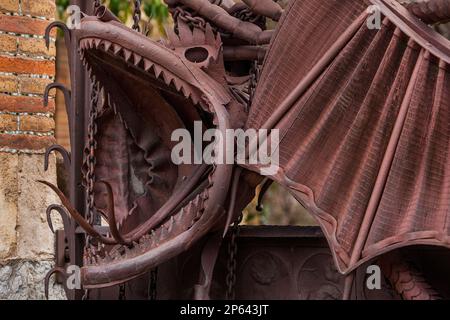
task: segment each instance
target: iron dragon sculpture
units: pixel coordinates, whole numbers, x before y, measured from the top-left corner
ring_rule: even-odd
[[[262,183],[264,192],[273,180],[282,185],[314,215],[326,236],[338,270],[347,276],[345,298],[349,298],[354,270],[363,263],[398,248],[416,244],[450,247],[449,237],[450,129],[450,50],[449,41],[427,26],[450,20],[450,0],[423,1],[404,6],[389,0],[341,1],[291,1],[285,9],[272,0],[217,1],[199,0],[165,0],[174,21],[173,29],[167,29],[168,40],[154,41],[142,34],[136,22],[132,29],[122,24],[106,7],[95,1],[94,14],[84,16],[78,29],[70,30],[58,22],[51,25],[47,33],[55,26],[63,28],[67,45],[74,48],[70,57],[72,75],[77,73],[75,66],[82,60],[90,80],[90,103],[80,103],[85,112],[83,134],[76,136],[74,116],[78,81],[74,75],[71,92],[58,84],[50,85],[65,90],[71,126],[72,150],[70,154],[58,146],[50,147],[46,155],[55,150],[63,154],[74,189],[80,180],[85,195],[82,206],[73,191],[68,197],[56,187],[46,182],[60,197],[63,206],[52,205],[48,211],[57,210],[63,215],[66,234],[84,233],[81,275],[83,289],[88,290],[120,285],[147,273],[161,263],[188,250],[200,240],[214,233],[202,265],[200,283],[196,288],[196,298],[208,298],[214,264],[224,231],[239,218],[240,213],[255,195],[256,187]],[[201,121],[205,129],[215,128],[224,133],[228,129],[278,129],[281,133],[279,171],[267,179],[261,175],[259,165],[199,164],[173,164],[170,159],[171,133],[178,128],[193,130],[194,121]],[[422,283],[419,276],[411,276],[407,282],[398,283],[399,273],[393,272],[402,261],[392,257],[383,259],[391,273],[387,275],[405,298],[433,298],[436,292]],[[381,29],[367,29],[368,7],[376,5],[383,19]],[[266,18],[278,22],[276,30],[266,30]],[[78,166],[73,159],[79,145],[84,145]],[[107,221],[107,228],[100,226],[101,218]],[[78,245],[72,236],[69,246]],[[65,273],[56,267],[48,276],[55,272]]]

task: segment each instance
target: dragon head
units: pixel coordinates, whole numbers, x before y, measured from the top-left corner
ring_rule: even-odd
[[[99,288],[124,282],[143,274],[160,263],[186,250],[199,239],[219,226],[224,226],[224,205],[227,195],[233,167],[225,164],[175,164],[171,159],[171,151],[175,144],[171,139],[172,133],[179,128],[193,132],[195,121],[201,121],[203,129],[214,128],[225,134],[226,129],[242,127],[245,121],[245,108],[228,87],[222,54],[222,41],[207,23],[204,28],[191,27],[182,21],[177,22],[177,31],[168,31],[168,40],[157,42],[123,25],[104,7],[99,7],[95,16],[85,16],[75,34],[80,56],[83,61],[93,84],[100,94],[99,102],[91,111],[96,129],[93,136],[95,143],[95,164],[92,172],[88,172],[88,148],[84,167],[86,176],[95,175],[96,184],[94,190],[95,210],[108,220],[109,235],[96,235],[94,230],[87,228],[100,241],[99,249],[91,248],[84,253],[84,264],[81,274],[84,288]],[[63,202],[74,217],[77,213],[60,193]],[[78,221],[81,226],[86,226],[86,222]]]

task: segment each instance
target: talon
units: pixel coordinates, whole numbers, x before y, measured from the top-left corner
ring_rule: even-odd
[[[227,219],[226,222],[223,234],[223,238],[225,237],[231,224],[232,219],[234,215],[235,204],[236,202],[236,198],[238,190],[240,177],[242,172],[242,168],[238,167],[235,172],[233,178],[231,189],[231,193],[230,205],[228,209]]]
[[[53,210],[57,211],[60,215],[63,221],[64,230],[68,231],[71,223],[70,217],[69,217],[65,208],[60,205],[55,204],[51,204],[47,209],[46,212],[47,220],[49,227],[53,234],[54,233],[55,233],[51,217],[51,213]]]
[[[47,26],[44,37],[47,49],[49,49],[50,45],[50,33],[53,28],[59,28],[64,31],[64,35],[66,46],[69,50],[71,38],[71,34],[70,30],[67,26],[67,25],[59,21],[54,21]]]
[[[65,170],[69,170],[71,165],[71,158],[70,154],[65,148],[60,145],[56,144],[53,145],[49,147],[48,147],[45,153],[44,158],[44,170],[46,171],[48,170],[49,162],[49,156],[51,152],[55,151],[59,153],[60,153],[63,158]]]
[[[50,183],[42,180],[37,181],[49,187],[57,194],[61,201],[63,205],[67,210],[72,217],[85,231],[89,235],[93,237],[106,244],[117,244],[117,242],[113,239],[105,237],[98,232],[76,209],[72,206],[70,202],[64,194],[64,193],[60,191],[57,187]]]
[[[44,284],[45,296],[48,301],[49,285],[49,281],[51,276],[56,273],[60,273],[64,278],[67,278],[67,275],[64,269],[60,267],[54,267],[46,274]]]
[[[103,185],[107,188],[106,189],[108,195],[107,197],[108,199],[106,217],[107,215],[110,231],[112,236],[119,244],[128,245],[132,243],[132,241],[128,241],[122,237],[117,227],[117,225],[115,217],[114,204],[114,200],[113,191],[111,186],[108,182],[104,181],[99,181],[98,183]]]
[[[70,114],[71,106],[71,91],[64,86],[63,84],[56,82],[55,82],[46,86],[44,93],[44,107],[48,107],[49,93],[51,89],[58,89],[62,91],[64,95],[64,99],[66,108],[66,111],[69,121],[71,116]]]
[[[44,106],[46,107],[48,106],[49,92],[51,89],[56,88],[54,89],[59,89],[63,92],[65,100],[67,112],[68,110],[69,112],[70,108],[71,92],[70,90],[66,88],[63,84],[56,82],[47,85],[44,92]]]
[[[263,210],[262,199],[263,201],[264,196],[268,190],[272,183],[272,180],[266,178],[266,179],[262,184],[261,188],[258,194],[258,196],[256,210],[260,212]]]

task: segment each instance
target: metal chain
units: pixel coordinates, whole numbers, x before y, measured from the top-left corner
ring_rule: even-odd
[[[94,80],[91,84],[91,91],[90,102],[91,102],[89,114],[88,135],[88,145],[87,166],[88,166],[86,175],[87,199],[87,209],[86,218],[90,224],[94,224],[95,220],[94,213],[94,196],[95,174],[95,170],[96,160],[95,151],[97,147],[97,142],[95,138],[98,129],[96,121],[98,116],[98,111],[97,106],[99,98],[99,90],[98,85]]]
[[[126,300],[126,289],[125,284],[121,284],[119,287],[119,300]]]
[[[202,18],[197,16],[193,16],[190,12],[180,7],[177,7],[172,10],[172,15],[175,22],[177,25],[177,21],[180,20],[186,23],[192,28],[198,28],[203,31],[207,30],[206,29],[206,23],[205,19]],[[179,27],[176,25],[176,29]]]
[[[156,300],[157,296],[157,282],[158,272],[158,268],[155,268],[150,271],[150,278],[148,292],[148,299],[151,300]]]
[[[101,1],[99,0],[95,0],[93,1],[93,5],[94,13],[96,9],[101,6]]]
[[[237,265],[237,254],[238,248],[237,243],[239,235],[240,229],[240,224],[243,218],[242,212],[234,223],[232,227],[231,234],[231,238],[228,247],[228,256],[227,267],[226,286],[227,284],[226,299],[229,300],[234,300],[235,296],[236,273]],[[249,94],[249,97],[247,105],[247,109],[249,109],[251,105],[259,78],[260,69],[257,61],[254,61],[250,70],[250,78],[248,90]]]
[[[252,104],[256,89],[259,78],[260,70],[259,66],[257,61],[255,60],[252,64],[250,71],[250,77],[248,93],[249,91],[249,99],[248,103],[247,110],[249,110]]]
[[[228,256],[227,267],[226,286],[227,284],[226,299],[229,300],[234,300],[235,298],[236,271],[237,267],[237,252],[238,248],[237,246],[237,242],[239,235],[240,227],[239,225],[243,218],[242,213],[234,223],[231,232],[231,238],[228,247]]]
[[[134,21],[132,29],[138,32],[140,32],[140,28],[141,29],[139,24],[141,19],[141,1],[139,0],[134,0],[134,4],[133,21]]]
[[[91,81],[90,90],[91,90],[90,97],[90,103],[88,131],[88,146],[87,163],[86,182],[85,180],[86,188],[86,198],[87,202],[86,219],[89,223],[93,225],[95,221],[94,208],[94,196],[95,174],[95,168],[96,162],[95,151],[97,147],[97,142],[95,138],[97,131],[97,127],[96,120],[98,116],[97,108],[99,97],[99,88],[95,81]],[[87,259],[91,259],[92,253],[92,237],[86,234],[85,239],[84,255]],[[89,291],[85,290],[82,300],[87,300],[89,297]]]

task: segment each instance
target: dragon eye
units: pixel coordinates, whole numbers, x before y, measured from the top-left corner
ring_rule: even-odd
[[[208,50],[203,47],[194,47],[187,49],[185,52],[185,56],[188,61],[195,63],[201,63],[205,61],[206,61],[209,56],[209,54]]]

